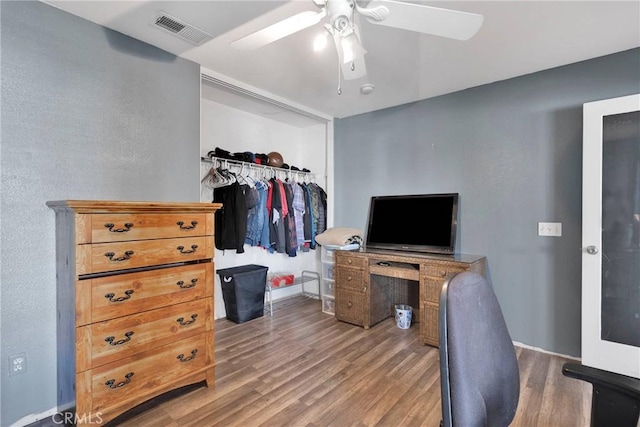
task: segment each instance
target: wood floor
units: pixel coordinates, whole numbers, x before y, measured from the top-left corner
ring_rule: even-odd
[[[139,427],[144,426],[243,426],[438,426],[441,419],[438,350],[431,347],[418,345],[418,327],[400,331],[391,317],[368,330],[338,321],[332,316],[321,313],[319,301],[298,297],[276,304],[273,317],[266,316],[239,325],[223,319],[216,321],[216,384],[214,388],[192,387],[169,398],[165,396],[143,406],[144,412],[117,423],[123,426]],[[517,347],[517,353],[521,374],[521,390],[519,408],[512,426],[588,426],[591,396],[591,385],[562,376],[561,367],[565,359]]]

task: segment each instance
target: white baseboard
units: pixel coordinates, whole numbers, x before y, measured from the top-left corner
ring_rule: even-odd
[[[49,418],[63,411],[57,407],[55,407],[41,413],[31,414],[26,416],[18,420],[10,426],[12,427],[23,427],[44,419]]]
[[[539,352],[556,356],[573,360],[580,362],[581,358],[558,353],[549,351],[536,347],[524,344],[519,342],[513,341],[514,346],[516,346],[533,350]]]

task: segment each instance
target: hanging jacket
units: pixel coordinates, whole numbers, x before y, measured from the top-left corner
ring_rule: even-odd
[[[314,214],[312,193],[308,184],[302,184],[302,188],[304,189],[306,198],[305,203],[305,214],[304,218],[305,228],[305,245],[308,241],[309,248],[314,249],[316,248],[315,235],[315,226],[316,220]]]
[[[297,237],[295,227],[295,221],[293,205],[293,191],[290,185],[288,183],[283,185],[287,203],[289,209],[287,214],[284,218],[285,240],[285,245],[286,253],[291,257],[295,257],[297,254]]]
[[[270,216],[270,240],[275,243],[275,251],[279,253],[286,253],[285,242],[283,210],[283,203],[286,204],[285,195],[281,192],[281,187],[275,178],[270,181],[272,185],[271,218]]]
[[[216,248],[221,250],[230,249],[235,249],[237,253],[244,253],[243,245],[246,237],[247,221],[247,211],[243,189],[241,185],[236,182],[232,184],[224,187],[215,188],[213,202],[223,204],[222,208],[215,212],[215,244]]]
[[[263,218],[260,211],[260,196],[259,191],[255,188],[248,187],[244,191],[245,202],[248,214],[247,215],[247,228],[246,237],[244,243],[248,244],[251,246],[257,246],[259,242],[260,236],[262,229],[262,224]]]
[[[304,246],[304,223],[303,219],[305,207],[303,189],[296,183],[294,182],[289,184],[292,190],[293,194],[293,198],[292,205],[294,214],[294,218],[296,234],[296,246],[301,250]]]

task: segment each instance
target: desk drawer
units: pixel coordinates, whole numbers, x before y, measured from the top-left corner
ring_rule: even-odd
[[[90,367],[94,368],[166,344],[204,332],[211,327],[211,322],[207,320],[213,317],[211,299],[201,299],[195,301],[144,312],[97,323],[79,328],[77,332],[80,336],[88,335],[86,339],[79,340],[82,344],[77,350],[78,356],[82,355],[91,361]],[[84,345],[87,341],[91,345]],[[79,362],[85,358],[80,357]]]
[[[422,294],[422,300],[433,303],[438,303],[440,295],[441,289],[444,283],[444,279],[425,279],[424,287],[426,291]]]
[[[83,274],[103,272],[166,264],[194,261],[213,258],[213,237],[189,237],[185,238],[150,240],[83,245],[78,247],[78,251],[88,251],[87,258],[83,257],[82,264],[77,266],[78,274]]]
[[[469,266],[465,264],[461,264],[446,262],[440,263],[433,263],[429,265],[424,268],[424,276],[428,279],[435,279],[443,281],[450,275],[460,272],[469,270]]]
[[[91,411],[95,413],[109,407],[116,406],[132,396],[139,396],[186,376],[211,364],[211,355],[207,355],[206,337],[205,333],[173,343],[91,370],[89,376],[80,375],[78,389],[83,390],[88,389],[92,400]],[[81,383],[86,377],[90,384]]]
[[[365,269],[368,265],[368,258],[364,257],[355,256],[351,254],[344,254],[340,252],[336,252],[334,256],[335,258],[335,264],[338,266],[353,268],[361,269]]]
[[[339,268],[335,270],[335,278],[336,288],[347,288],[356,291],[364,292],[363,291],[368,282],[368,277],[366,277],[363,271],[353,269],[343,268]]]
[[[439,305],[431,303],[422,303],[420,309],[420,345],[430,345],[435,347],[439,347]]]
[[[212,235],[214,230],[211,225],[207,223],[211,216],[203,213],[155,214],[92,214],[91,219],[91,242],[95,243],[166,238]]]
[[[468,267],[464,265],[445,263],[441,264],[443,265],[436,265],[430,266],[425,269],[425,274],[423,278],[424,284],[422,300],[434,303],[439,303],[439,299],[442,286],[447,279],[449,277],[460,272],[467,271]]]
[[[348,290],[337,288],[336,290],[335,307],[335,317],[339,320],[362,326],[364,326],[367,315],[364,311],[364,302],[365,294],[361,291]]]

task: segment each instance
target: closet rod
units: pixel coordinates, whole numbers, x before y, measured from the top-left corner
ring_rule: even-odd
[[[316,174],[311,172],[307,172],[300,170],[294,170],[258,164],[250,162],[221,158],[212,156],[210,157],[201,157],[201,161],[208,163],[215,164],[215,162],[219,162],[221,164],[232,164],[240,166],[247,166],[250,168],[257,168],[266,170],[270,170],[275,172],[290,173],[297,174],[305,176],[315,177]]]

